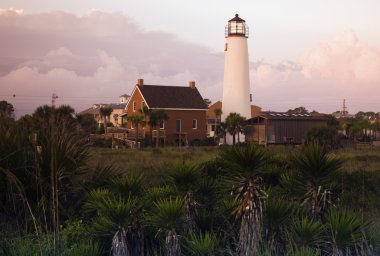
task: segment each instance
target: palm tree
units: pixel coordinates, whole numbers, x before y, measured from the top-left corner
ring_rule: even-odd
[[[268,158],[265,150],[253,144],[250,144],[245,147],[239,147],[235,146],[230,148],[226,148],[221,152],[220,157],[228,164],[232,177],[228,178],[234,183],[232,193],[237,206],[234,211],[236,219],[240,220],[240,226],[238,247],[239,255],[256,255],[259,248],[259,242],[261,238],[262,214],[264,207],[264,202],[267,196],[267,195],[263,187],[263,180],[258,171],[267,163]]]
[[[149,140],[152,141],[152,126],[150,122],[149,123],[150,119],[153,110],[149,108],[144,104],[143,107],[138,111],[144,116],[144,120],[143,122],[146,126],[148,123],[150,132],[149,136]],[[144,132],[145,133],[145,129]],[[145,134],[144,135],[145,138]]]
[[[185,219],[187,223],[187,229],[191,231],[197,230],[195,221],[197,204],[199,204],[195,200],[194,195],[199,187],[199,183],[201,178],[200,174],[200,170],[198,166],[182,163],[176,165],[169,174],[169,181],[176,191],[178,195],[182,200],[184,204],[184,209]]]
[[[239,114],[234,112],[232,112],[226,117],[227,129],[229,133],[233,136],[233,145],[237,144],[236,143],[235,135],[239,136],[238,137],[238,142],[240,142],[240,132],[241,134],[244,130],[244,124],[246,119]]]
[[[136,146],[138,142],[139,126],[139,125],[144,123],[144,117],[141,115],[132,115],[127,117],[127,120],[131,122],[133,127],[134,127],[136,132],[135,133],[135,138]]]
[[[214,110],[214,111],[216,118],[215,127],[214,138],[217,131],[218,123],[219,123],[221,119],[222,111],[222,110],[218,108]]]
[[[107,133],[107,122],[108,124],[107,118],[109,121],[110,116],[113,111],[112,107],[101,107],[99,111],[100,111],[101,118],[102,116],[103,118],[103,122],[105,130],[106,135]]]
[[[293,155],[290,159],[290,165],[297,171],[294,175],[295,182],[303,193],[303,199],[302,204],[309,204],[311,208],[311,214],[313,218],[318,217],[322,217],[328,207],[334,203],[332,191],[334,181],[339,170],[342,166],[343,162],[342,159],[328,155],[324,150],[322,146],[316,143],[311,143],[304,148],[300,153]]]
[[[180,248],[178,231],[182,230],[183,225],[184,221],[183,214],[184,204],[181,199],[175,198],[177,199],[161,199],[154,203],[154,208],[151,214],[148,218],[150,224],[154,226],[157,230],[165,232],[165,256],[181,256],[181,248]]]
[[[223,122],[221,122],[217,128],[216,132],[218,137],[222,137],[223,139],[223,144],[226,144],[226,136],[228,131],[227,130],[227,123]]]
[[[89,231],[100,238],[110,239],[112,235],[112,242],[111,253],[116,256],[123,255],[141,255],[141,241],[138,239],[130,239],[130,237],[140,237],[139,230],[135,228],[137,215],[138,205],[137,199],[130,196],[125,198],[117,194],[112,194],[108,189],[97,189],[89,192],[87,200],[84,206],[87,212],[91,213],[96,212]]]
[[[152,127],[156,127],[158,126],[169,119],[169,117],[165,109],[156,109],[152,111],[150,117],[150,123]],[[156,144],[156,148],[158,148],[159,144],[159,132],[157,133]]]

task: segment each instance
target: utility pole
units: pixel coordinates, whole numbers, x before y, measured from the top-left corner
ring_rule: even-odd
[[[58,97],[54,92],[52,95],[52,100],[51,101],[52,107],[55,107],[55,100],[59,98]]]
[[[347,100],[343,99],[343,117],[346,117],[347,109],[346,105],[346,101]]]

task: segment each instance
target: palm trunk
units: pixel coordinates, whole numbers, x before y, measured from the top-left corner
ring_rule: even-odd
[[[179,256],[181,255],[181,251],[179,243],[179,238],[177,234],[176,233],[175,229],[171,229],[173,230],[168,230],[166,234],[165,247],[165,256]]]
[[[262,211],[264,207],[264,200],[262,196],[262,192],[258,193],[260,191],[260,187],[256,183],[253,177],[249,177],[244,194],[243,202],[247,205],[243,205],[243,210],[239,234],[239,239],[238,250],[240,256],[250,256],[257,255],[259,249],[259,245],[261,237]]]

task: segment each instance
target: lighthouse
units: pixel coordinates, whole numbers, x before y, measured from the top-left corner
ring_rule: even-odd
[[[224,79],[222,105],[222,120],[224,121],[229,114],[235,112],[248,119],[251,117],[250,98],[249,62],[248,55],[248,49],[247,42],[249,30],[244,20],[236,14],[234,18],[228,21],[228,25],[225,28],[225,36],[226,40],[225,47]],[[227,143],[232,145],[232,136],[228,134],[227,137]],[[244,135],[240,133],[240,142],[246,141]]]

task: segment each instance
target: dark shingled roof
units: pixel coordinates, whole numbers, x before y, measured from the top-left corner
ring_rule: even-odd
[[[233,19],[229,20],[229,22],[233,21],[240,22],[245,22],[245,20],[240,18],[238,14],[235,14],[235,17]]]
[[[193,89],[189,87],[171,86],[151,85],[147,85],[143,84],[145,85],[138,86],[149,108],[158,108],[167,109],[171,108],[186,109],[203,109],[207,110],[208,108],[199,92],[196,87]]]

